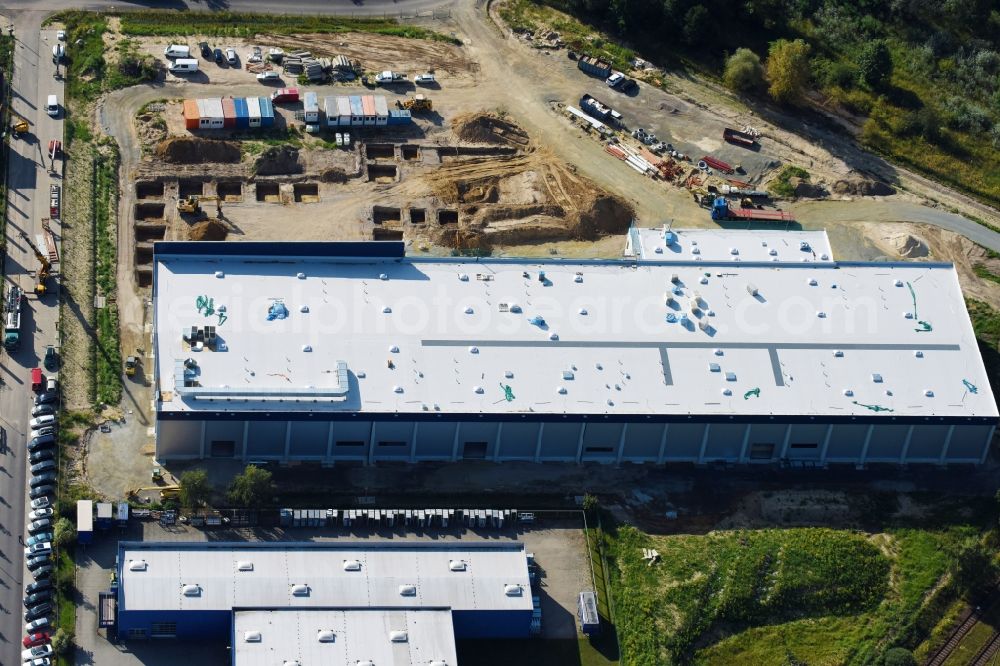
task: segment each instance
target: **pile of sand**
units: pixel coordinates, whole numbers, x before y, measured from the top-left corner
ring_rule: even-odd
[[[843,179],[835,182],[833,186],[833,190],[836,194],[845,195],[872,196],[890,196],[896,193],[894,188],[884,182],[864,179]]]
[[[326,183],[344,183],[348,181],[348,174],[342,169],[332,167],[324,170],[320,173],[320,179]]]
[[[196,241],[221,241],[225,240],[228,234],[226,226],[220,221],[216,219],[209,219],[197,223],[191,226],[189,230],[189,239]]]
[[[927,242],[923,239],[910,233],[902,232],[884,234],[877,240],[876,244],[884,249],[901,257],[914,259],[928,257],[930,252]]]
[[[527,134],[516,124],[494,115],[482,113],[460,115],[454,120],[453,129],[456,136],[463,142],[484,144],[504,144],[525,147],[529,142]]]
[[[239,163],[241,159],[241,150],[239,145],[234,142],[204,139],[195,137],[172,137],[158,143],[155,150],[156,157],[161,161],[173,164],[230,163]]]

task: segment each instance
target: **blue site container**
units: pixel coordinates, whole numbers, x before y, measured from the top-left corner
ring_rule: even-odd
[[[246,98],[234,98],[234,103],[236,115],[236,128],[249,128],[249,114],[247,102]]]
[[[401,125],[410,123],[412,119],[410,110],[402,109],[393,109],[389,111],[387,125]]]
[[[364,118],[363,103],[362,105],[361,96],[353,95],[348,97],[351,109],[351,126],[359,126],[363,124]]]
[[[271,100],[267,97],[260,97],[259,100],[261,119],[261,127],[270,127],[274,125],[274,109]]]

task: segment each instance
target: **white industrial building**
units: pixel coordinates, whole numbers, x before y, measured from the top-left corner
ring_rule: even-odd
[[[851,464],[982,463],[998,420],[997,409],[954,269],[950,264],[834,262],[824,233],[710,237],[687,232],[677,234],[684,252],[658,252],[654,231],[640,259],[613,260],[405,258],[402,243],[158,243],[155,247],[156,458],[162,460],[211,457],[320,463],[478,459],[575,462]]]
[[[833,254],[826,232],[822,230],[798,231],[791,232],[773,229],[754,230],[703,229],[643,228],[632,226],[626,236],[625,258],[643,261],[730,261],[735,263],[744,262],[816,262],[833,263]]]

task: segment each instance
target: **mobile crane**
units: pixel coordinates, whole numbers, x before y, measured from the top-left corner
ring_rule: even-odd
[[[34,289],[36,295],[41,296],[48,292],[46,284],[51,274],[51,261],[31,240],[26,233],[21,232],[21,237],[31,249],[40,265],[36,276],[37,280]]]

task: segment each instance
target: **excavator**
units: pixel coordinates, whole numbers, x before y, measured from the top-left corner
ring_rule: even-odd
[[[215,202],[218,208],[219,198],[212,196],[191,196],[183,199],[178,199],[177,205],[177,209],[180,213],[184,213],[198,215],[202,213],[201,203]]]
[[[48,279],[51,275],[51,262],[49,259],[24,232],[21,232],[21,237],[31,249],[40,265],[36,277],[36,283],[34,289],[36,295],[43,296],[47,291],[47,283]]]
[[[425,112],[429,112],[433,110],[432,101],[422,94],[416,94],[415,96],[401,101],[397,100],[396,104],[398,108],[409,110],[414,113]]]

